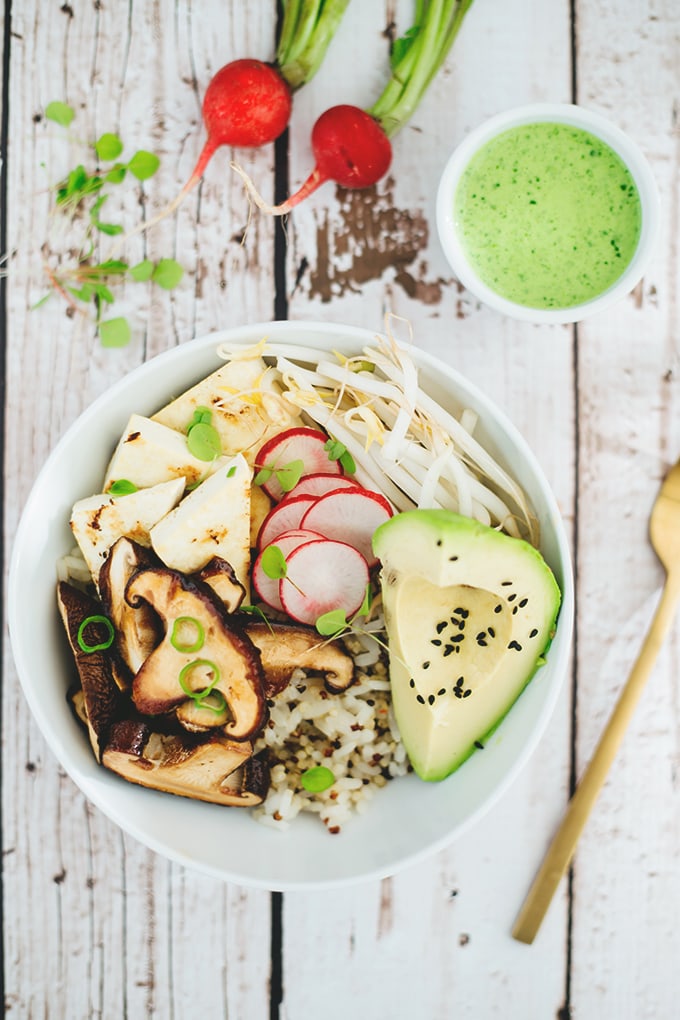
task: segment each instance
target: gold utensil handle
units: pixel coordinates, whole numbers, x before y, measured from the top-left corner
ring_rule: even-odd
[[[564,818],[550,846],[519,913],[512,931],[513,938],[526,943],[533,942],[557,887],[572,859],[578,840],[620,745],[635,708],[673,619],[675,609],[680,597],[680,571],[667,577],[655,614],[639,654],[592,758],[583,775],[569,804]]]

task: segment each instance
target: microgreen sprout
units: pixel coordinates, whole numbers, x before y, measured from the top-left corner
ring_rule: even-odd
[[[281,579],[287,577],[287,566],[285,557],[280,547],[273,545],[269,545],[262,551],[261,564],[264,573],[269,577],[273,579]]]
[[[336,439],[331,438],[324,444],[324,448],[328,455],[329,460],[334,461],[339,461],[345,473],[349,475],[356,473],[356,465],[352,456],[343,443]]]
[[[325,766],[313,766],[301,774],[300,779],[301,784],[306,791],[313,793],[320,793],[331,787],[335,782],[335,776],[333,772]]]
[[[315,627],[318,633],[324,637],[335,638],[347,632],[356,631],[361,632],[355,626],[355,621],[360,617],[368,616],[372,603],[372,595],[370,582],[366,587],[363,603],[355,614],[348,620],[344,610],[340,608],[333,609],[319,616],[315,622]]]
[[[193,418],[188,427],[187,436],[187,446],[190,453],[199,460],[206,461],[212,461],[221,454],[221,440],[216,428],[211,424],[212,413],[208,408],[198,407],[194,412]]]
[[[112,257],[97,263],[95,252],[99,238],[105,236],[114,237],[123,233],[123,226],[102,215],[104,207],[111,195],[111,188],[121,184],[128,176],[141,183],[154,175],[160,164],[157,155],[142,149],[137,150],[128,161],[123,161],[124,142],[116,133],[104,132],[89,147],[89,154],[98,162],[94,169],[87,168],[85,162],[79,163],[62,178],[54,188],[55,212],[61,213],[60,225],[77,226],[81,234],[74,244],[69,237],[69,252],[76,251],[75,256],[51,249],[44,269],[51,284],[51,293],[57,293],[67,301],[72,312],[85,305],[94,306],[94,318],[103,347],[122,347],[129,343],[131,336],[130,325],[124,317],[103,318],[103,311],[114,303],[113,284],[128,281],[153,283],[166,290],[176,288],[183,276],[183,267],[174,258],[162,258],[157,261],[146,259],[134,265]],[[74,109],[64,103],[57,101],[48,104],[44,112],[45,118],[68,129],[74,118]],[[44,301],[39,301],[32,307],[38,307]]]
[[[107,490],[107,493],[115,497],[123,496],[132,494],[138,491],[138,487],[132,482],[127,479],[118,479],[113,481]]]
[[[266,483],[274,474],[283,492],[290,492],[299,482],[304,472],[305,467],[304,462],[299,458],[279,467],[266,465],[259,470],[254,478],[255,484],[261,485]]]

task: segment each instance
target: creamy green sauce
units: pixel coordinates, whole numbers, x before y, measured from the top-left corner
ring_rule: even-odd
[[[622,274],[634,255],[641,229],[641,201],[632,176],[620,157],[604,142],[581,129],[560,123],[538,122],[508,130],[483,146],[464,170],[454,197],[455,221],[466,256],[483,282],[498,294],[518,304],[541,309],[567,308],[592,299],[609,288]]]

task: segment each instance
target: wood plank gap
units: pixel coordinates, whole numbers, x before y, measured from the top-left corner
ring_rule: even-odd
[[[275,221],[274,238],[274,320],[287,320],[289,311],[286,271],[288,241],[287,236],[287,218],[278,216]],[[274,203],[279,204],[287,198],[289,193],[289,130],[287,127],[274,144],[275,170],[274,193]]]
[[[578,88],[577,65],[577,45],[578,41],[577,20],[577,0],[570,0],[570,38],[571,60],[571,102],[577,104]]]
[[[0,113],[0,252],[5,258],[5,269],[9,258],[7,250],[8,237],[7,224],[7,187],[8,181],[7,166],[9,123],[9,91],[12,11],[12,0],[5,0],[4,9],[2,69],[2,109]],[[0,363],[2,367],[0,374],[0,404],[4,409],[6,405],[7,325],[7,280],[5,274],[0,274]],[[0,867],[0,926],[2,933],[0,940],[0,1000],[5,1010],[4,917],[4,868]],[[4,577],[5,557],[5,511],[4,494],[7,490],[3,485],[3,498],[0,513],[0,576]],[[5,417],[3,413],[0,429],[0,477],[5,478]],[[0,633],[5,633],[4,585],[0,594]],[[4,677],[0,658],[0,733],[2,730],[2,694]],[[0,817],[0,862],[4,861],[4,841],[1,816]]]
[[[279,892],[271,892],[271,899],[270,972],[269,990],[270,994],[270,1010],[269,1014],[270,1020],[280,1020],[281,1015],[280,1008],[283,1001],[283,894]]]

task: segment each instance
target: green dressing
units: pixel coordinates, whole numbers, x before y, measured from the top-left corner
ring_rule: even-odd
[[[481,280],[499,295],[518,304],[539,309],[566,308],[591,300],[611,287],[626,269],[636,251],[641,229],[641,201],[631,174],[621,158],[603,141],[585,131],[562,123],[538,122],[507,130],[481,148],[463,171],[454,199],[455,222],[465,254]]]

